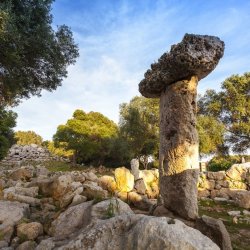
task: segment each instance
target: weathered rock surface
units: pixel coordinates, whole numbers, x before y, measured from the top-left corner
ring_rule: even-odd
[[[139,164],[139,160],[137,159],[132,159],[130,163],[131,167],[131,171],[134,176],[134,180],[136,181],[137,179],[141,178],[140,175]]]
[[[103,176],[101,176],[98,180],[99,185],[104,189],[105,189],[113,193],[114,192],[117,190],[117,185],[115,180],[114,177],[105,175]]]
[[[23,218],[29,216],[29,205],[24,203],[8,201],[0,201],[0,220],[2,224],[9,225],[14,225]]]
[[[190,169],[181,173],[173,175],[167,176],[162,177],[161,182],[161,193],[164,200],[164,204],[166,208],[184,218],[189,219],[196,219],[198,215],[197,192],[197,188],[196,188],[198,177],[199,170]]]
[[[39,236],[43,234],[43,227],[41,223],[36,222],[33,222],[29,223],[23,223],[18,225],[17,228],[17,236],[21,238],[24,238],[28,240],[34,240]]]
[[[130,192],[134,187],[134,177],[130,172],[129,170],[124,167],[120,167],[122,168],[116,168],[115,173],[115,178],[117,185],[117,189],[121,192]]]
[[[221,250],[230,250],[232,249],[230,236],[229,235],[222,221],[217,219],[215,219],[204,215],[196,221],[196,228],[200,231],[205,235],[206,235],[211,239],[219,246],[220,246]]]
[[[22,180],[26,181],[31,179],[33,175],[33,171],[29,169],[25,168],[19,168],[21,169],[14,170],[10,175],[10,179],[15,180],[15,181]]]
[[[106,220],[102,220],[95,224],[87,227],[74,239],[67,244],[58,249],[92,249],[94,250],[105,249],[109,250],[114,249],[118,250],[129,249],[135,249],[139,250],[150,249],[154,250],[156,249],[173,250],[178,249],[193,250],[197,249],[204,250],[219,250],[219,247],[208,238],[196,230],[187,226],[183,223],[177,220],[173,220],[168,218],[161,218],[139,215],[122,215]]]
[[[35,249],[37,245],[36,242],[32,241],[26,241],[24,242],[17,247],[16,250],[33,250]]]
[[[105,219],[116,216],[126,214],[134,214],[134,213],[129,206],[129,205],[119,199],[115,198],[112,198],[98,203],[94,205],[93,206],[91,210],[91,216],[92,220],[101,219]]]
[[[84,182],[83,186],[83,190],[82,195],[86,196],[89,199],[102,199],[107,198],[108,194],[107,190],[102,189],[101,187],[96,185],[90,184],[85,184]]]
[[[74,232],[78,230],[85,225],[88,224],[91,218],[90,217],[92,201],[88,202],[82,203],[81,204],[68,208],[65,212],[61,213],[57,219],[53,221],[50,230],[50,235],[54,236],[55,237],[64,238],[68,236]]]
[[[183,79],[186,79],[192,76],[196,75],[199,80],[207,76],[217,65],[224,52],[224,43],[219,38],[211,36],[205,36],[189,34],[185,34],[183,40],[179,43],[172,46],[169,53],[164,53],[157,62],[151,65],[151,69],[145,73],[145,79],[140,82],[139,86],[139,90],[144,97],[159,97],[164,89],[169,85]]]

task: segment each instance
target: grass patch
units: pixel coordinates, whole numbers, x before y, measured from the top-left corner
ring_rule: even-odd
[[[74,166],[71,164],[66,162],[54,161],[46,161],[45,163],[44,161],[42,165],[46,167],[50,172],[56,172],[60,171],[64,172],[73,171],[84,171],[84,167],[80,166]]]
[[[228,215],[227,212],[230,211],[241,211],[245,210],[235,205],[230,203],[224,202],[217,203],[212,200],[200,200],[199,203],[199,214],[200,216],[205,215],[215,218],[220,219],[223,221],[230,235],[231,241],[232,241],[232,245],[234,250],[250,250],[250,226],[247,222],[238,220],[238,222],[236,225],[233,221],[233,217]],[[241,215],[241,218],[243,218],[243,215]]]
[[[112,199],[111,197],[106,213],[106,218],[111,218],[115,216],[116,210],[119,214],[120,211],[120,208],[118,200],[116,198]],[[115,199],[115,203],[113,202]]]

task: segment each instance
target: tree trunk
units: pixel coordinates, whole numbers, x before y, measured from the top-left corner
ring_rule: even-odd
[[[159,169],[160,173],[160,192],[164,202],[164,206],[168,209],[186,219],[194,219],[198,216],[197,195],[197,184],[199,171],[198,152],[198,135],[196,129],[196,104],[197,86],[198,80],[196,76],[192,76],[190,80],[182,80],[166,87],[165,91],[162,92],[160,99],[160,153],[159,157],[160,165]]]

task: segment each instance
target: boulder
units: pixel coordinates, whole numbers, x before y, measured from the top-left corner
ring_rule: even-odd
[[[33,222],[29,223],[23,223],[18,225],[17,228],[17,236],[20,238],[24,238],[28,240],[34,240],[39,236],[43,234],[43,227],[41,223],[36,222]]]
[[[129,205],[130,204],[137,208],[141,210],[148,211],[152,208],[154,204],[145,196],[141,195],[136,192],[130,192],[129,191],[127,199],[128,198]]]
[[[62,238],[63,239],[79,229],[80,228],[87,225],[90,221],[90,217],[91,211],[92,201],[88,202],[85,202],[75,206],[70,207],[65,211],[63,212],[52,222],[51,227],[49,231],[50,235],[58,238]]]
[[[52,186],[52,197],[56,200],[60,200],[63,195],[67,192],[70,185],[73,181],[71,175],[67,174],[69,175],[62,175],[55,179]]]
[[[131,209],[128,204],[117,198],[113,198],[102,201],[94,205],[93,206],[91,210],[91,218],[92,220],[101,219],[105,219],[120,215],[127,214],[134,214],[134,213]]]
[[[205,215],[202,216],[202,217],[196,220],[196,223],[195,228],[199,230],[202,233],[211,239],[219,246],[221,250],[232,250],[231,240],[229,235],[222,221]]]
[[[235,164],[231,166],[226,172],[226,174],[230,179],[240,181],[245,180],[246,176],[246,170],[244,166],[244,164]]]
[[[91,224],[80,232],[78,236],[59,248],[62,250],[71,249],[90,249],[94,250],[105,249],[113,249],[117,250],[132,249],[142,250],[147,249],[151,250],[159,249],[180,250],[178,249],[207,250],[219,250],[219,247],[208,238],[199,232],[199,231],[189,227],[180,221],[162,217],[160,218],[142,215],[128,214],[130,215],[125,215],[117,216],[107,220],[100,220],[95,225]]]
[[[215,180],[211,180],[213,179],[209,180],[206,179],[201,182],[199,187],[205,189],[209,190],[213,190],[215,187]]]
[[[53,185],[54,179],[52,178],[35,178],[37,179],[33,179],[26,187],[38,187],[39,189],[39,193],[45,196],[52,196],[53,190]]]
[[[23,218],[29,216],[29,205],[24,203],[8,201],[0,201],[0,220],[2,224],[9,225],[14,225]]]
[[[140,175],[139,164],[139,160],[137,159],[132,159],[130,163],[131,167],[131,173],[133,174],[134,178],[135,181],[140,178],[141,178]]]
[[[108,196],[108,192],[107,191],[102,189],[100,186],[89,184],[85,184],[84,182],[83,186],[83,190],[82,195],[86,196],[89,199],[103,199],[107,197]]]
[[[236,201],[237,205],[241,207],[246,209],[250,209],[250,191],[244,190],[240,191],[236,191],[234,194],[233,199]]]
[[[20,168],[16,170],[15,170],[11,173],[9,177],[11,177],[9,178],[16,181],[19,180],[27,181],[31,179],[33,175],[33,171],[32,171],[29,169],[24,168]]]
[[[4,249],[4,248],[8,247],[8,242],[7,242],[4,240],[0,240],[0,249]]]
[[[206,198],[210,196],[210,194],[209,190],[205,189],[198,188],[198,198],[205,197],[206,197]]]
[[[81,173],[84,175],[85,179],[90,181],[97,182],[98,181],[98,177],[92,172],[87,172],[85,173]]]
[[[84,188],[80,182],[72,182],[67,189],[66,193],[61,198],[59,201],[59,206],[62,208],[68,206],[72,201],[75,195],[80,195],[83,191]]]
[[[117,185],[117,189],[121,192],[130,192],[134,187],[134,177],[130,172],[129,170],[124,167],[120,167],[122,168],[116,168],[115,173],[115,178]]]
[[[107,190],[112,193],[114,193],[117,189],[117,185],[115,180],[114,177],[105,175],[103,176],[102,176],[98,179],[98,183],[103,189]]]
[[[35,197],[39,194],[38,193],[39,188],[37,187],[31,187],[27,188],[21,187],[15,187],[15,191],[13,191],[17,194],[31,197]]]
[[[70,206],[74,206],[84,202],[87,201],[87,197],[77,194],[73,197],[73,199],[70,205]]]
[[[209,172],[211,171],[207,172],[207,175],[208,179],[219,180],[224,180],[226,176],[225,171],[213,172]]]
[[[146,182],[144,183],[149,184],[153,182],[157,182],[159,178],[159,171],[157,169],[154,169],[150,170],[143,170],[141,171],[141,175],[140,179],[141,178]]]
[[[35,249],[37,245],[35,241],[26,241],[24,242],[17,247],[16,250],[35,250]]]
[[[143,194],[144,195],[146,193],[147,189],[146,185],[143,179],[141,178],[142,179],[137,179],[135,182],[134,188],[136,189],[139,194]]]
[[[6,242],[7,242],[7,244],[9,243],[13,235],[14,231],[14,226],[12,225],[0,224],[0,240],[2,240]]]
[[[36,250],[50,250],[54,249],[55,245],[55,242],[50,238],[48,239],[42,240],[38,246],[37,245]]]
[[[21,195],[15,193],[15,188],[13,187],[9,188],[4,190],[4,199],[11,201],[18,201],[22,203],[26,203],[31,205],[32,206],[39,206],[41,204],[39,199],[33,197]]]

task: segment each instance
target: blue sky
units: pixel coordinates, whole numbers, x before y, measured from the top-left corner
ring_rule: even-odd
[[[221,81],[233,74],[241,74],[250,70],[250,1],[241,0],[139,0],[56,0],[53,6],[52,13],[54,17],[53,26],[65,24],[71,27],[80,49],[80,55],[76,64],[68,68],[68,76],[54,93],[42,91],[42,97],[33,97],[28,100],[24,100],[15,110],[18,114],[16,130],[33,130],[39,134],[45,139],[51,139],[59,124],[64,124],[72,115],[75,109],[82,109],[86,111],[99,111],[117,123],[119,118],[119,104],[129,101],[134,95],[140,95],[138,91],[138,84],[151,63],[157,60],[164,52],[169,51],[171,45],[180,42],[185,33],[205,34],[219,36],[225,43],[225,54],[216,69],[206,78],[200,81],[198,91],[203,94],[206,89],[219,89]]]

